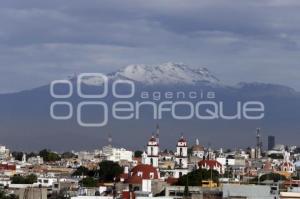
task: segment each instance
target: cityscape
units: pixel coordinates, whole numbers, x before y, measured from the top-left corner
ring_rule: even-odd
[[[300,146],[288,146],[277,143],[275,136],[269,135],[267,139],[266,147],[263,146],[262,137],[262,129],[256,128],[256,135],[253,140],[256,144],[245,149],[218,149],[201,145],[201,138],[192,141],[182,133],[172,149],[161,149],[160,144],[160,138],[161,130],[158,124],[153,134],[145,137],[144,150],[131,151],[124,148],[114,147],[112,135],[107,135],[107,145],[91,151],[72,151],[60,153],[46,149],[36,152],[25,152],[15,151],[4,146],[0,146],[0,174],[1,198],[70,198],[74,199],[121,198],[229,198],[300,198]]]

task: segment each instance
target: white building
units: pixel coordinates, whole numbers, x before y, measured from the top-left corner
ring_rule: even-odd
[[[187,140],[182,136],[181,136],[177,143],[176,147],[175,158],[175,162],[174,177],[177,178],[182,177],[180,176],[185,175],[189,172],[188,165],[188,147]]]
[[[153,135],[149,140],[147,146],[147,150],[146,154],[145,151],[142,156],[142,163],[145,164],[152,165],[152,166],[157,168],[158,167],[159,153],[159,146],[157,138],[156,139]]]
[[[175,152],[176,157],[175,162],[176,160],[176,168],[182,168],[184,169],[188,167],[188,150],[187,141],[182,135],[181,138],[178,140],[176,148],[176,154]]]
[[[28,158],[27,163],[34,165],[40,165],[44,163],[43,158],[39,156],[34,156],[36,157],[32,157]]]
[[[10,154],[9,148],[8,150],[5,146],[0,146],[0,160],[7,160],[5,159],[9,158]]]
[[[109,145],[110,146],[107,146],[103,147],[103,154],[106,156],[107,160],[111,161],[118,162],[122,160],[126,160],[127,161],[132,162],[133,152],[125,149],[123,148],[115,148]]]
[[[78,159],[81,161],[87,160],[91,160],[95,159],[95,154],[93,152],[81,151],[79,152],[78,153]]]
[[[295,172],[295,165],[291,162],[290,158],[290,154],[289,152],[285,152],[284,155],[284,160],[280,167],[281,171],[291,173]]]
[[[38,186],[39,186],[39,185],[43,187],[52,187],[54,183],[57,183],[58,182],[57,178],[53,177],[38,177],[37,179],[37,183],[34,184]]]

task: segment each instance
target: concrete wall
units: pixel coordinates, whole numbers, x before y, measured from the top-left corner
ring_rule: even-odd
[[[24,189],[19,189],[16,193],[19,197],[19,199],[47,199],[47,189],[43,188],[22,188]]]

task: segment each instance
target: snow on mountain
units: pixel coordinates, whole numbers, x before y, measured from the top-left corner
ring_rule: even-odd
[[[113,79],[128,79],[148,85],[166,85],[181,84],[185,84],[192,85],[201,82],[209,83],[214,84],[218,84],[219,80],[214,76],[205,68],[199,68],[195,69],[188,66],[184,64],[170,63],[166,63],[158,65],[145,65],[141,64],[137,65],[130,65],[117,71],[117,72],[109,74],[109,77]]]

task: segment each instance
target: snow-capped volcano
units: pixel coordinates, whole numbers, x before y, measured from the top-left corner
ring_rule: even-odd
[[[199,68],[195,69],[188,66],[184,64],[170,63],[166,63],[158,65],[145,65],[141,64],[135,65],[129,65],[121,69],[114,73],[109,74],[109,77],[113,79],[128,79],[148,85],[156,85],[158,84],[163,85],[182,84],[186,84],[190,85],[195,84],[202,82],[207,83],[218,84],[219,80],[214,76],[205,68]]]

